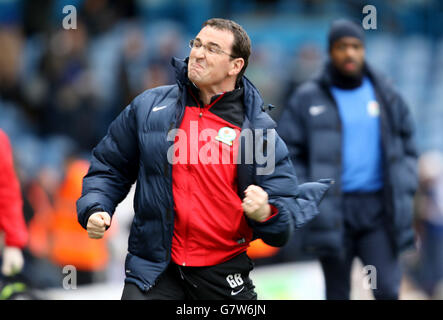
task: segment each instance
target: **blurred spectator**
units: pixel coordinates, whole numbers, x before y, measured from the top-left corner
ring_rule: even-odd
[[[11,102],[18,104],[23,108],[26,109],[27,105],[24,97],[22,93],[22,85],[20,82],[21,59],[20,59],[23,48],[23,39],[20,30],[16,27],[8,27],[6,28],[0,28],[0,42],[2,45],[2,50],[0,50],[0,96],[1,100]]]
[[[419,186],[416,198],[416,214],[419,244],[419,260],[414,273],[419,283],[429,296],[440,299],[443,299],[443,292],[440,292],[443,281],[443,154],[438,151],[431,151],[422,155],[419,160]]]
[[[323,58],[319,48],[314,44],[307,44],[302,45],[293,59],[291,60],[288,78],[285,85],[285,89],[283,93],[283,101],[288,101],[295,90],[303,83],[307,81],[320,72],[323,61]],[[277,108],[274,115],[274,118],[279,119],[284,108]]]
[[[32,288],[42,289],[56,287],[60,287],[62,283],[62,274],[59,268],[55,264],[50,261],[49,256],[51,237],[48,226],[52,218],[54,203],[54,196],[61,182],[60,172],[56,171],[54,167],[45,166],[36,173],[34,178],[28,180],[24,187],[24,196],[28,201],[34,213],[28,223],[29,235],[29,241],[27,250],[25,252],[27,265],[25,268],[27,281]]]
[[[107,32],[121,19],[133,16],[135,12],[135,5],[134,0],[85,0],[81,8],[82,9],[79,15],[84,19],[87,28],[92,37]]]
[[[137,23],[131,23],[125,32],[122,50],[122,55],[119,67],[119,87],[122,101],[113,112],[112,120],[122,111],[121,105],[126,106],[138,95],[145,90],[159,86],[175,83],[175,74],[170,62],[172,56],[181,56],[181,51],[185,48],[180,48],[183,43],[178,25],[168,23],[164,24],[156,25],[146,34],[143,30],[141,25]]]
[[[375,267],[377,274],[377,286],[371,286],[375,299],[398,299],[402,275],[399,254],[414,247],[414,235],[412,225],[413,198],[417,185],[416,167],[417,153],[413,137],[414,127],[409,109],[398,92],[387,82],[384,76],[372,68],[365,57],[364,31],[360,25],[349,20],[342,19],[332,22],[328,36],[329,58],[322,73],[317,77],[299,87],[292,97],[279,123],[279,132],[287,144],[296,171],[300,181],[307,181],[325,177],[333,178],[337,182],[324,199],[320,208],[321,214],[304,230],[303,249],[319,258],[325,278],[327,299],[349,299],[351,287],[351,270],[354,259],[359,258],[366,265]]]
[[[121,105],[127,106],[135,97],[145,89],[144,81],[143,80],[145,71],[147,66],[148,56],[147,50],[148,51],[150,44],[144,34],[142,28],[139,24],[131,24],[126,31],[123,43],[122,56],[120,64],[120,80],[122,100]],[[118,110],[117,114],[122,110]]]
[[[157,41],[155,50],[155,54],[151,57],[150,61],[151,69],[157,74],[153,78],[155,83],[170,84],[174,84],[176,78],[175,71],[171,66],[171,57],[178,57],[183,56],[189,52],[185,51],[187,47],[181,36],[179,25],[173,24],[160,24],[156,27],[160,29],[157,32]],[[158,73],[163,73],[164,80],[158,82]],[[156,70],[162,70],[160,72]]]
[[[53,264],[59,268],[58,275],[62,275],[61,269],[65,266],[72,265],[76,267],[77,273],[77,284],[82,285],[105,280],[105,273],[109,258],[109,253],[107,245],[107,237],[103,240],[95,241],[88,238],[88,236],[77,222],[75,202],[81,193],[81,183],[88,170],[89,162],[74,158],[67,160],[66,173],[59,185],[50,170],[41,171],[40,180],[47,187],[43,189],[35,185],[32,189],[31,198],[36,209],[35,214],[30,226],[31,237],[30,248],[33,254],[41,258],[48,258]],[[53,201],[47,196],[53,192]],[[55,282],[50,279],[51,285]],[[48,194],[44,189],[50,190]]]
[[[49,45],[42,58],[41,65],[41,75],[47,84],[47,91],[40,103],[40,119],[39,124],[42,134],[46,135],[55,134],[63,134],[73,138],[81,150],[88,151],[94,146],[99,139],[97,129],[98,119],[97,115],[99,106],[95,87],[90,74],[86,52],[88,38],[87,31],[80,22],[77,30],[57,30],[49,38]]]
[[[151,63],[145,71],[144,75],[143,82],[145,89],[156,88],[154,87],[165,85],[169,83],[170,85],[169,76],[167,70],[164,65],[160,62],[155,62]]]
[[[50,236],[48,228],[48,224],[50,223],[54,209],[54,203],[57,190],[60,188],[61,180],[61,173],[51,166],[43,166],[36,175],[36,178],[29,182],[25,190],[27,196],[34,211],[34,214],[29,224],[30,239],[29,244],[29,248],[32,254],[38,258],[46,258],[50,249]]]
[[[8,138],[4,132],[0,130],[0,224],[0,230],[4,232],[4,242],[1,269],[1,273],[6,276],[11,276],[21,271],[24,264],[22,250],[26,244],[28,239],[28,232],[25,223],[23,213],[23,202],[19,182],[15,173],[12,149]]]

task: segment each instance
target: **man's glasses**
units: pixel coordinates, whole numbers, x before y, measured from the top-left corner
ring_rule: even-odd
[[[210,54],[226,54],[230,56],[230,57],[234,59],[235,57],[228,53],[222,50],[217,44],[211,43],[204,45],[201,42],[201,41],[194,39],[193,39],[189,41],[189,47],[192,49],[197,49],[202,47],[207,50]]]

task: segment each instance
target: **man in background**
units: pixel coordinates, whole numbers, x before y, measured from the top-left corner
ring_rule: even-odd
[[[23,203],[20,186],[19,182],[15,173],[12,150],[8,136],[0,129],[0,231],[3,231],[4,237],[4,243],[2,255],[1,273],[5,276],[10,277],[20,272],[23,268],[24,262],[22,251],[27,242],[28,236],[23,213]]]
[[[364,32],[360,26],[348,20],[337,20],[331,26],[328,39],[329,59],[321,75],[301,86],[292,97],[279,122],[278,132],[287,143],[298,178],[303,181],[324,177],[332,177],[336,182],[323,201],[319,214],[305,229],[302,246],[306,252],[319,257],[325,278],[327,299],[349,299],[350,293],[352,263],[355,257],[359,257],[364,265],[373,265],[376,269],[376,283],[370,284],[376,299],[398,299],[402,273],[399,261],[399,253],[415,244],[412,226],[413,196],[417,186],[416,149],[413,140],[413,124],[408,108],[400,95],[384,77],[373,69],[365,60]]]

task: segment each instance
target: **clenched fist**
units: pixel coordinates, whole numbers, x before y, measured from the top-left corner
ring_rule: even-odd
[[[94,239],[100,239],[103,237],[107,227],[109,227],[111,222],[111,218],[109,214],[105,212],[96,212],[91,215],[88,220],[87,226],[87,230],[89,238]]]
[[[249,185],[245,191],[245,197],[243,200],[242,206],[245,213],[249,218],[256,221],[261,222],[267,219],[271,214],[271,208],[268,202],[268,195],[261,187],[254,185]]]

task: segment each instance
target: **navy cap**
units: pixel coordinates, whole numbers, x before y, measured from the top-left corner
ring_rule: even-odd
[[[329,31],[328,40],[329,50],[335,41],[343,37],[352,37],[357,38],[364,43],[364,31],[362,27],[358,24],[346,19],[340,19],[334,21],[331,26]]]

